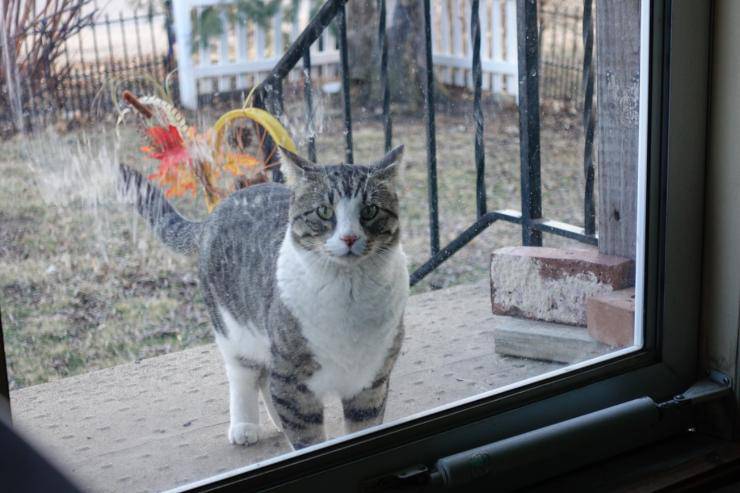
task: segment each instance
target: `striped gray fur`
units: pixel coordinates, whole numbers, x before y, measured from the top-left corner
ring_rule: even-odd
[[[140,173],[125,165],[120,165],[121,183],[121,191],[124,196],[132,197],[137,210],[148,222],[161,241],[170,248],[181,254],[191,255],[197,252],[200,237],[203,227],[203,223],[187,221],[169,204],[160,190],[150,185]]]
[[[289,185],[269,183],[247,187],[224,199],[203,222],[191,222],[182,217],[136,170],[121,166],[122,189],[134,194],[136,207],[164,243],[179,253],[198,255],[199,280],[230,381],[231,411],[230,442],[244,444],[258,440],[256,402],[260,389],[272,419],[282,428],[296,449],[324,440],[324,398],[327,392],[337,392],[342,400],[347,432],[382,422],[388,390],[389,378],[403,340],[402,315],[408,288],[408,275],[400,243],[396,174],[402,151],[401,146],[369,166],[345,165],[318,166],[282,149],[281,163]],[[338,350],[358,351],[359,357],[332,353],[334,342]],[[347,368],[347,362],[356,360],[357,368]],[[295,274],[298,267],[307,269],[301,275]],[[337,328],[336,320],[347,324]]]
[[[351,398],[342,400],[343,411],[345,422],[345,429],[348,434],[381,423],[384,415],[387,399],[390,373],[400,352],[404,334],[402,326],[397,333],[383,366],[374,380],[360,392]]]

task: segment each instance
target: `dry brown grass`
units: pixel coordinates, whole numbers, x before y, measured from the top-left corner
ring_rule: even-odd
[[[123,362],[169,352],[210,341],[210,327],[197,285],[194,262],[170,252],[156,242],[130,208],[114,201],[106,167],[114,163],[110,149],[114,143],[113,132],[94,129],[95,140],[88,149],[75,150],[80,133],[63,136],[37,135],[3,143],[0,156],[0,305],[12,388],[17,388]],[[442,245],[446,244],[475,219],[472,117],[464,108],[456,113],[438,114],[439,207]],[[547,217],[581,224],[581,136],[574,117],[563,112],[543,117],[542,149],[543,205]],[[404,244],[412,269],[427,260],[429,248],[424,119],[408,116],[394,120],[394,142],[407,145],[401,194]],[[487,108],[486,156],[489,209],[519,208],[519,171],[518,120],[515,108],[494,106]],[[495,224],[416,287],[415,292],[486,278],[490,252],[497,247],[520,243],[520,229],[509,224]],[[356,162],[374,159],[382,152],[382,126],[376,119],[357,120],[354,135]],[[338,115],[325,115],[324,127],[318,143],[320,161],[333,162],[341,161],[343,139]],[[123,139],[132,143],[119,150],[120,161],[140,160],[134,140],[127,133]],[[202,202],[178,201],[178,206],[191,216],[203,216]],[[550,245],[563,240],[546,239]]]

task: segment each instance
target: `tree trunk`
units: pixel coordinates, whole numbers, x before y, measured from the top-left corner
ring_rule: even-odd
[[[391,23],[388,30],[388,43],[389,77],[392,100],[403,103],[408,105],[408,109],[413,111],[423,106],[425,86],[425,28],[423,4],[422,0],[396,0]]]
[[[393,11],[386,29],[388,52],[388,70],[392,101],[402,104],[407,110],[415,111],[423,106],[425,86],[425,30],[423,0],[396,0],[387,2],[387,8]],[[380,60],[378,30],[378,0],[353,0],[347,3],[347,35],[349,63],[353,102],[363,105],[379,104],[381,100],[380,75]]]
[[[348,57],[350,77],[352,84],[352,90],[353,102],[358,103],[363,106],[369,103],[373,97],[379,93],[375,83],[379,76],[379,62],[377,33],[378,23],[377,0],[353,0],[346,3],[347,17],[347,35]]]

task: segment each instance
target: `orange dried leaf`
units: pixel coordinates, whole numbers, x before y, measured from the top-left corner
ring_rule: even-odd
[[[230,172],[235,176],[238,176],[246,172],[251,172],[261,164],[261,161],[253,156],[247,154],[237,153],[227,153],[224,168]]]

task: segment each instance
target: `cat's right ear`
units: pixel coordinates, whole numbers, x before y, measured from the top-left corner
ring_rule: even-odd
[[[402,144],[387,153],[381,160],[369,165],[371,170],[372,176],[378,179],[391,181],[397,178],[399,166],[403,158],[404,149],[404,145]]]
[[[286,185],[291,186],[315,174],[319,171],[319,167],[314,163],[297,155],[284,147],[279,145],[281,169],[286,178]]]

